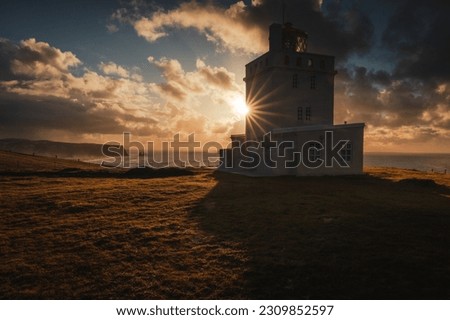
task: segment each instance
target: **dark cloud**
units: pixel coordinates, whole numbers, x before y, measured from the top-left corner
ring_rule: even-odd
[[[436,144],[448,143],[450,124],[450,61],[448,57],[450,50],[450,25],[448,18],[450,14],[450,3],[446,1],[436,1],[403,0],[393,3],[389,2],[389,6],[393,7],[393,11],[386,14],[386,27],[381,36],[381,62],[374,65],[386,65],[391,71],[373,69],[357,66],[347,66],[340,69],[336,81],[336,94],[337,114],[338,120],[362,121],[369,125],[368,137],[371,139],[375,137],[382,143],[399,143],[407,141],[421,142],[442,141]],[[381,1],[380,6],[384,5],[386,1]]]
[[[58,97],[46,96],[35,96],[21,95],[0,91],[0,136],[7,137],[31,137],[36,136],[45,131],[50,132],[54,130],[69,131],[72,135],[93,134],[120,134],[132,130],[137,134],[146,135],[161,133],[161,129],[157,127],[157,121],[151,118],[137,117],[131,114],[124,114],[116,110],[110,108],[106,109],[99,109],[92,105]],[[58,141],[58,136],[53,138]],[[133,123],[136,125],[129,125]]]
[[[373,31],[373,26],[367,14],[363,12],[355,6],[349,8],[339,1],[324,1],[322,9],[319,5],[319,1],[315,0],[297,1],[299,0],[285,0],[285,20],[289,21],[309,34],[309,47],[310,51],[333,55],[339,60],[344,60],[352,53],[363,53],[368,51],[372,45]],[[259,6],[252,7],[248,7],[248,23],[259,25],[262,30],[267,30],[270,23],[277,22],[281,22],[282,16],[282,6],[281,1],[275,0],[263,0]]]
[[[18,50],[18,47],[9,41],[10,40],[0,38],[0,80],[12,80],[17,78],[13,73],[11,69],[11,61],[14,56]]]
[[[383,43],[386,49],[394,53],[396,61],[394,76],[398,78],[410,77],[426,81],[450,81],[450,62],[449,58],[450,48],[450,2],[439,0],[420,1],[422,0],[404,0],[399,2],[383,34]]]
[[[448,94],[444,88],[442,92],[437,92],[434,86],[430,86],[426,83],[415,79],[401,79],[392,80],[393,76],[385,71],[378,71],[368,70],[363,67],[354,67],[340,70],[336,83],[336,96],[338,108],[338,116],[343,114],[345,119],[338,120],[363,121],[370,125],[378,127],[387,127],[393,129],[405,126],[430,126],[446,130],[450,130],[450,121],[446,118],[450,116],[448,108]]]

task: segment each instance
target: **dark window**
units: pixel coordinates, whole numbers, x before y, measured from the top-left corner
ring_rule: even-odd
[[[305,114],[305,120],[311,120],[311,109],[310,107],[306,107]]]
[[[297,88],[298,86],[298,75],[296,74],[294,74],[292,80],[292,86],[293,88]]]
[[[322,59],[320,62],[320,67],[321,69],[325,69],[325,60]]]
[[[299,120],[303,120],[303,107],[298,107],[297,112],[297,119]]]
[[[300,57],[299,56],[296,60],[296,65],[299,67],[303,66],[302,65],[302,58]]]
[[[315,76],[311,76],[310,79],[310,88],[312,89],[316,89],[316,78]]]
[[[287,54],[284,59],[284,61],[285,65],[289,65],[290,61],[290,58]]]
[[[352,145],[350,141],[341,149],[340,153],[343,159],[347,162],[351,162],[352,160]]]

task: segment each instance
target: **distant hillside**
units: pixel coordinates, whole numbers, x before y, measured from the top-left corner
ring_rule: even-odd
[[[67,169],[77,169],[86,171],[99,170],[103,168],[96,164],[80,161],[59,158],[24,154],[4,151],[0,151],[0,174],[10,172],[46,172],[57,171]]]
[[[16,152],[21,153],[55,157],[76,159],[81,158],[101,158],[105,156],[102,153],[102,146],[107,153],[108,146],[104,148],[102,144],[86,143],[75,143],[57,142],[45,140],[10,139],[0,139],[0,150]],[[122,154],[123,150],[123,147],[118,145],[110,145],[109,147]],[[126,150],[123,154],[127,155]]]

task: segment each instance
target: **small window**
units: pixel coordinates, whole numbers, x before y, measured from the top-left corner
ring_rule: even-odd
[[[312,59],[308,59],[308,67],[311,67],[312,69],[313,65],[313,60]]]
[[[316,89],[316,78],[315,76],[311,76],[310,79],[310,88],[312,89]]]
[[[302,65],[302,58],[300,57],[299,56],[296,60],[296,66],[301,67]]]
[[[311,120],[311,109],[310,107],[306,107],[305,114],[305,120]]]
[[[303,107],[298,107],[297,110],[297,119],[299,120],[303,120]]]
[[[325,60],[322,59],[320,62],[320,69],[325,69]]]
[[[352,160],[352,145],[350,141],[341,149],[340,153],[343,159],[347,162],[351,162]]]
[[[287,54],[284,59],[284,61],[285,65],[289,65],[290,61],[290,58]]]
[[[298,88],[298,75],[296,74],[294,74],[292,80],[292,87],[294,88]]]

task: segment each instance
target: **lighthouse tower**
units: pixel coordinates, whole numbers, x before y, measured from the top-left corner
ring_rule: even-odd
[[[245,65],[246,101],[250,111],[246,117],[245,134],[231,135],[231,148],[220,151],[222,160],[219,170],[252,175],[320,175],[357,174],[362,173],[363,163],[363,141],[364,123],[334,124],[334,98],[335,60],[333,56],[308,52],[308,34],[289,23],[281,24],[275,23],[270,26],[269,35],[269,51]],[[330,153],[334,158],[330,160]]]
[[[246,100],[251,111],[246,120],[246,138],[256,140],[266,133],[271,131],[275,128],[282,128],[313,125],[332,125],[334,110],[334,79],[336,72],[334,68],[334,57],[325,55],[311,53],[307,52],[307,44],[308,36],[305,32],[293,27],[289,22],[284,25],[274,24],[270,25],[269,51],[246,65],[246,71],[244,80],[246,84]]]

